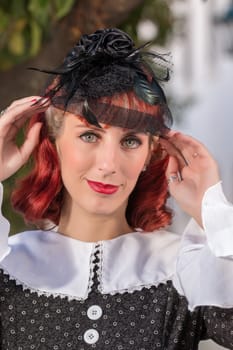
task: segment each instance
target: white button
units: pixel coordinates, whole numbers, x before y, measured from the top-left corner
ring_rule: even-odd
[[[95,320],[99,319],[102,315],[102,310],[100,306],[96,305],[93,305],[89,307],[87,311],[87,315],[89,319],[94,320]]]
[[[93,344],[97,342],[99,338],[99,333],[94,329],[88,329],[84,334],[84,341],[88,344]]]

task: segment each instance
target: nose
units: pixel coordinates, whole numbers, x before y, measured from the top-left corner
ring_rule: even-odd
[[[97,161],[97,166],[99,171],[101,171],[103,176],[106,176],[111,175],[116,173],[119,165],[119,151],[116,146],[113,142],[108,142],[110,143],[103,144],[101,148],[98,152]]]

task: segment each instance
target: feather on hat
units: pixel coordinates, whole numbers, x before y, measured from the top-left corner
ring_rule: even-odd
[[[88,123],[101,127],[99,122],[127,128],[136,128],[140,131],[149,132],[154,135],[160,135],[166,133],[169,129],[172,123],[172,116],[167,104],[166,97],[159,82],[168,81],[170,77],[170,71],[169,62],[165,56],[146,50],[147,44],[135,49],[134,43],[128,34],[116,28],[98,30],[94,33],[89,35],[83,35],[78,42],[68,54],[65,58],[61,66],[53,70],[32,68],[39,71],[55,75],[51,83],[46,90],[45,95],[50,97],[52,105],[58,108],[84,117]],[[155,115],[132,109],[112,105],[110,106],[100,101],[101,97],[127,92],[128,91],[134,91],[135,95],[149,104],[159,106],[158,111]]]

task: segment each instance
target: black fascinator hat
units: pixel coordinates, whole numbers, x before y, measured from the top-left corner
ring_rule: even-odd
[[[128,34],[116,28],[98,30],[89,35],[84,34],[65,58],[61,66],[53,70],[35,69],[45,73],[54,74],[45,92],[45,96],[50,98],[53,106],[59,109],[84,117],[89,123],[101,128],[99,122],[150,133],[154,135],[161,135],[168,131],[172,123],[172,117],[162,88],[159,83],[170,80],[170,65],[165,56],[147,50],[148,44],[136,48],[133,41]],[[152,106],[157,106],[156,113],[148,113],[122,106],[106,103],[104,97],[111,96],[131,91],[140,99]]]

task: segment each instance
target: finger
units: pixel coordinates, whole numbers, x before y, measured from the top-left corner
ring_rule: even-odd
[[[209,152],[203,144],[194,138],[188,135],[185,135],[179,132],[174,132],[176,133],[171,133],[169,136],[169,140],[181,151],[188,163],[192,162],[195,158],[199,157],[203,157],[210,156]]]
[[[7,108],[8,109],[14,108],[15,106],[25,103],[30,102],[34,103],[40,99],[41,99],[41,96],[26,96],[28,97],[21,98],[13,101]]]
[[[46,110],[49,106],[48,102],[43,104],[35,106],[30,106],[30,108],[24,113],[14,121],[13,124],[18,130],[24,125],[27,120],[30,117],[34,115],[42,112]]]
[[[179,183],[180,181],[179,165],[177,159],[174,157],[170,157],[169,160],[166,172],[166,175],[168,183],[169,189],[171,192],[172,194],[173,188],[174,190]]]
[[[160,141],[159,141],[162,147],[168,154],[169,155],[176,158],[177,159],[179,164],[179,168],[181,169],[188,164],[184,156],[180,150],[169,140],[171,139],[160,138]]]
[[[166,173],[167,178],[170,174],[177,173],[179,172],[179,165],[177,159],[174,157],[170,156],[169,159],[167,168]]]
[[[22,160],[23,165],[28,159],[38,143],[39,143],[39,136],[42,125],[42,123],[35,123],[31,128],[28,133],[26,138],[20,149]]]
[[[197,145],[195,146],[201,145],[201,142],[196,139],[193,137],[189,135],[176,131],[171,131],[173,132],[169,132],[167,136],[171,140],[175,143],[179,143],[179,142],[183,143],[187,143],[187,144],[191,143]]]
[[[8,116],[10,112],[13,117],[14,114],[15,118],[15,121],[19,119],[25,114],[27,114],[27,112],[31,114],[33,113],[38,111],[38,109],[43,109],[43,107],[48,107],[50,104],[50,100],[47,98],[40,98],[38,99],[34,99],[27,101],[22,104],[16,104],[14,107],[7,110],[8,114]]]
[[[3,117],[0,118],[0,137],[5,137],[6,135],[9,131],[11,128],[11,136],[15,136],[17,134],[18,130],[26,121],[29,117],[36,113],[39,113],[46,110],[50,104],[50,101],[47,99],[43,100],[45,101],[41,101],[41,103],[35,106],[32,106],[31,102],[33,101],[30,100],[21,104],[16,104],[15,107],[10,109],[5,112]]]

